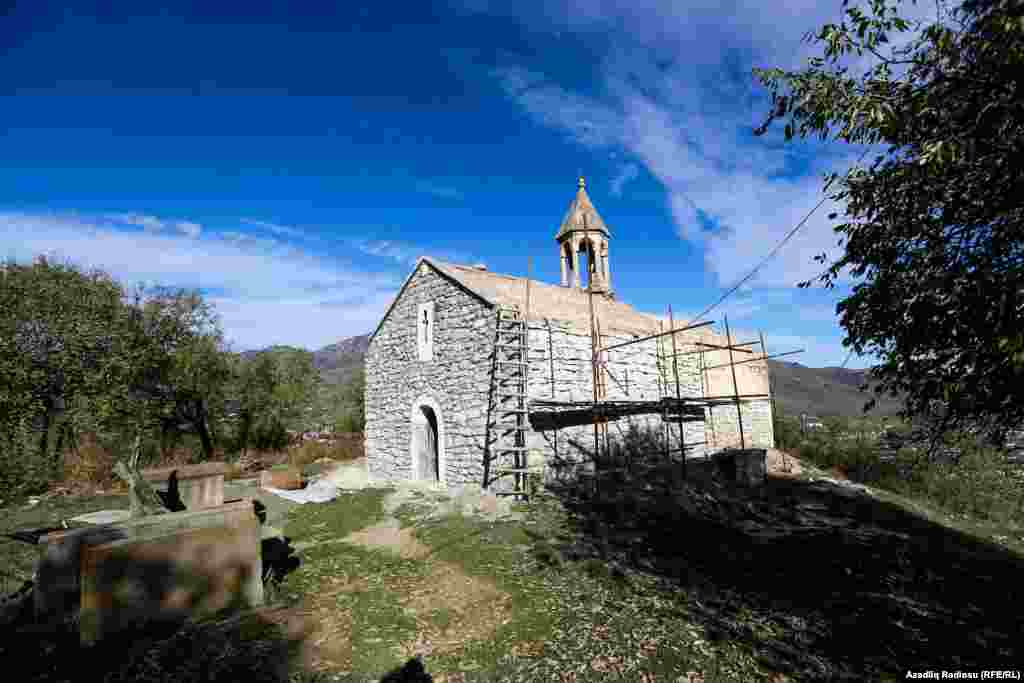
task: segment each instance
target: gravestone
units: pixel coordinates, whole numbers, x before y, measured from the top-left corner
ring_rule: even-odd
[[[193,510],[218,506],[224,504],[224,480],[228,468],[225,462],[216,461],[184,466],[147,469],[141,473],[144,480],[151,485],[166,486],[168,494],[176,494],[185,509]]]
[[[73,613],[80,607],[100,612],[81,626],[83,641],[89,642],[128,617],[134,617],[139,611],[116,596],[106,595],[115,585],[126,586],[104,567],[108,557],[121,574],[129,577],[128,586],[146,610],[157,613],[165,606],[174,615],[175,602],[196,594],[195,583],[208,587],[211,601],[202,604],[209,607],[237,598],[254,605],[263,603],[260,527],[252,499],[246,498],[217,507],[138,517],[114,524],[54,532],[39,538],[44,552],[38,565],[34,599],[37,620],[58,619]]]

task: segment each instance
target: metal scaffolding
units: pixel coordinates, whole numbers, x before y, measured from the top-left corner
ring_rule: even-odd
[[[712,426],[711,443],[717,443],[711,411],[718,406],[736,406],[741,449],[747,447],[743,424],[743,404],[766,400],[774,402],[771,390],[765,394],[740,394],[735,366],[803,352],[803,349],[768,355],[763,333],[758,340],[734,343],[727,317],[724,321],[726,345],[700,341],[686,341],[685,345],[696,348],[679,350],[677,334],[712,325],[715,321],[693,322],[676,327],[672,308],[668,308],[669,328],[647,336],[605,345],[601,323],[594,302],[595,257],[588,258],[587,288],[591,347],[591,378],[592,396],[590,401],[554,401],[554,370],[551,371],[552,399],[533,398],[528,402],[531,419],[540,429],[593,424],[595,487],[601,474],[622,469],[601,470],[602,457],[610,454],[608,423],[624,417],[642,415],[661,415],[664,434],[664,455],[670,462],[674,453],[680,453],[680,475],[686,479],[686,449],[708,444],[708,438],[686,445],[684,421],[710,421]],[[622,384],[609,370],[608,352],[655,339],[659,398],[655,400],[609,400],[607,394],[607,378],[622,388]],[[700,396],[684,396],[679,374],[678,359],[683,356],[699,354]],[[708,396],[708,371],[729,367],[733,390],[731,394]],[[704,353],[728,350],[729,363],[706,366]],[[670,448],[670,431],[672,422],[678,423],[679,448]],[[741,360],[734,359],[737,353],[752,356]],[[526,326],[529,327],[529,303],[527,303]],[[755,353],[750,346],[760,346],[760,354]],[[583,243],[590,244],[585,230]],[[670,348],[665,340],[671,334]]]

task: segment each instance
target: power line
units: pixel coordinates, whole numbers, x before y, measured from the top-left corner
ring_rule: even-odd
[[[699,314],[693,318],[690,322],[699,320],[705,316],[724,301],[757,273],[763,265],[773,257],[799,230],[814,213],[817,209],[821,207],[829,197],[825,195],[798,223],[754,268],[749,274],[742,279],[715,302]],[[866,155],[869,148],[866,147],[854,165],[855,166],[861,162]]]

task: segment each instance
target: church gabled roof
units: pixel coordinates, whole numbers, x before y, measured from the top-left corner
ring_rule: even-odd
[[[571,203],[563,219],[555,239],[561,241],[563,237],[573,232],[593,231],[602,232],[605,236],[610,237],[608,229],[590,199],[585,189],[585,180],[581,177],[579,181],[577,194]]]
[[[371,336],[375,336],[394,305],[403,294],[406,286],[422,264],[426,264],[463,290],[492,307],[499,305],[514,306],[525,312],[526,306],[526,278],[496,273],[477,267],[440,261],[429,257],[421,257],[410,275]],[[530,319],[545,318],[568,325],[584,333],[589,332],[589,293],[584,289],[576,289],[530,280]],[[656,316],[638,311],[626,303],[595,295],[594,305],[603,333],[616,332],[643,336],[657,332],[659,320]]]

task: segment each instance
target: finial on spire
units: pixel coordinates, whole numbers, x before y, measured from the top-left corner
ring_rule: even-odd
[[[581,190],[585,188],[585,178],[581,175],[580,174],[578,181],[578,186]]]

